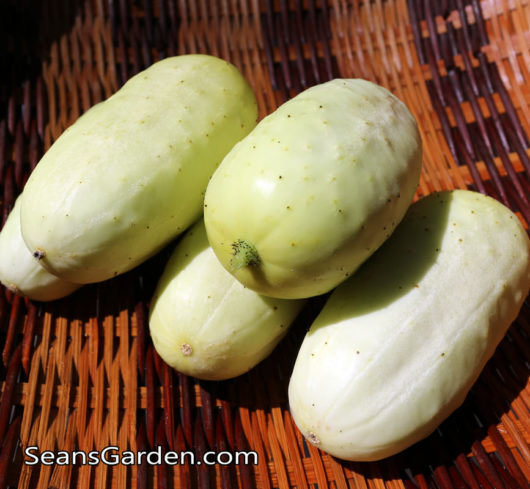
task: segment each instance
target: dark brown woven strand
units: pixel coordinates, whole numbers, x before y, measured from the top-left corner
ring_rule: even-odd
[[[526,487],[530,478],[530,431],[528,375],[530,312],[526,306],[463,406],[430,437],[396,457],[377,463],[362,464],[339,462],[305,443],[287,411],[286,386],[296,351],[306,328],[323,303],[314,301],[271,357],[242,378],[220,383],[198,382],[168,369],[151,347],[146,320],[151,293],[170,249],[137,270],[104,284],[85,287],[68,299],[40,306],[5,293],[0,296],[1,335],[4,339],[0,409],[0,486],[41,487],[299,487],[375,488]],[[9,0],[4,3],[7,38],[0,62],[3,77],[0,94],[0,183],[3,187],[2,209],[4,221],[28,175],[50,143],[85,110],[112,93],[133,74],[167,55],[206,51],[232,61],[242,70],[257,94],[261,117],[302,89],[337,76],[369,78],[390,88],[409,105],[421,124],[425,147],[424,171],[418,195],[445,188],[474,188],[494,196],[516,210],[528,226],[528,140],[530,116],[524,83],[529,71],[529,49],[524,43],[529,6],[525,1],[484,3],[457,1],[358,1],[175,0],[91,0],[86,2]],[[42,449],[92,449],[115,443],[122,449],[149,449],[159,445],[171,450],[257,450],[258,466],[96,467],[31,467],[23,464],[21,448],[34,444]]]
[[[454,158],[469,167],[477,190],[486,193],[483,178],[477,168],[476,162],[483,160],[495,189],[493,195],[510,207],[520,211],[528,223],[530,210],[527,194],[523,188],[523,181],[527,180],[527,175],[516,172],[507,154],[515,151],[528,172],[528,157],[524,149],[528,145],[524,137],[517,138],[516,134],[523,135],[522,126],[516,115],[512,104],[500,80],[496,66],[492,65],[480,51],[480,46],[486,44],[484,24],[480,8],[474,8],[475,19],[472,25],[461,21],[466,17],[463,1],[447,6],[450,11],[458,12],[458,16],[451,16],[460,22],[462,28],[455,30],[454,20],[446,21],[447,33],[439,35],[432,21],[439,12],[430,11],[436,5],[423,1],[430,36],[425,40],[422,36],[417,44],[429,60],[429,65],[433,80],[428,86]],[[469,131],[477,128],[467,126],[460,104],[467,99],[471,104],[479,130],[478,134],[473,134]],[[495,92],[504,94],[503,100],[506,104],[504,117],[505,123],[500,122],[501,116],[491,97]],[[483,96],[491,115],[489,119],[485,120],[478,105],[478,96]],[[507,174],[504,184],[493,161],[499,155]],[[451,129],[445,107],[450,107],[456,123],[456,129]],[[411,10],[418,11],[420,1],[411,2]],[[455,64],[455,53],[463,59],[463,66]],[[477,68],[473,67],[471,57],[480,64]],[[477,26],[480,36],[473,35],[473,29],[477,33]]]

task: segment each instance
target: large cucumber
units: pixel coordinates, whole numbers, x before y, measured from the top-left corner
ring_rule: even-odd
[[[300,298],[325,293],[352,274],[358,266],[380,246],[402,218],[411,202],[419,180],[421,165],[421,142],[416,122],[406,106],[388,91],[368,81],[338,79],[308,89],[284,104],[264,120],[226,156],[209,183],[206,193],[204,215],[210,243],[223,265],[247,286],[261,293],[275,297]]]
[[[20,205],[21,199],[19,195],[0,233],[0,282],[15,293],[40,301],[51,301],[68,295],[81,286],[65,281],[47,272],[32,255],[23,241],[20,228]]]
[[[129,80],[117,93],[88,111],[59,137],[39,163],[30,177],[24,190],[21,211],[21,223],[24,240],[43,266],[59,276],[74,282],[86,283],[104,280],[129,270],[154,253],[198,218],[201,213],[204,194],[209,178],[231,147],[255,126],[258,107],[249,85],[234,66],[218,58],[204,55],[187,55],[164,59]]]
[[[243,374],[267,356],[286,333],[291,323],[303,305],[304,301],[274,299],[261,296],[243,286],[221,266],[208,243],[204,224],[201,219],[183,238],[173,253],[160,280],[152,301],[149,324],[154,346],[161,357],[170,365],[181,372],[206,380],[222,380]]]
[[[428,435],[452,412],[459,406],[519,311],[530,287],[529,240],[518,218],[507,208],[492,198],[477,193],[460,190],[433,194],[415,203],[392,236],[354,276],[336,289],[305,337],[295,364],[289,387],[289,403],[294,420],[307,439],[318,447],[340,458],[352,460],[376,460],[396,453]]]

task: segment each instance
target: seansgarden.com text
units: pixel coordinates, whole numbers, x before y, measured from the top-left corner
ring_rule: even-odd
[[[28,465],[97,465],[101,463],[111,466],[116,465],[139,465],[143,463],[150,465],[182,465],[186,464],[195,465],[258,465],[258,454],[254,451],[208,451],[199,456],[194,451],[163,451],[160,446],[153,450],[147,451],[122,451],[116,446],[108,446],[101,450],[83,451],[52,451],[46,450],[41,452],[37,446],[29,446],[24,451],[25,456],[24,463]]]

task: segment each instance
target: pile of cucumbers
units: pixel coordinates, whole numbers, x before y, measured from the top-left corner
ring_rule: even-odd
[[[84,284],[106,280],[136,267],[186,230],[163,272],[150,306],[150,331],[156,351],[168,364],[186,374],[209,380],[222,380],[243,374],[272,352],[308,299],[334,290],[303,341],[289,385],[289,405],[296,424],[309,442],[335,456],[350,460],[378,460],[398,452],[430,434],[460,404],[519,311],[530,289],[530,240],[516,215],[492,198],[466,190],[437,192],[412,203],[421,173],[422,147],[417,122],[404,104],[384,88],[362,79],[337,79],[305,90],[257,124],[257,103],[250,86],[234,66],[210,55],[188,55],[164,59],[132,78],[115,95],[90,109],[57,139],[34,170],[0,233],[0,281],[13,291],[42,302],[66,296]]]

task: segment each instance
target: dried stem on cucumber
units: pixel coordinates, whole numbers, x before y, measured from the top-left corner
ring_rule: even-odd
[[[236,271],[244,267],[249,266],[256,266],[260,265],[261,261],[260,257],[256,249],[252,244],[245,240],[239,239],[232,244],[233,253],[233,257],[231,260],[232,271]]]

